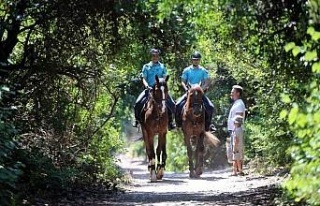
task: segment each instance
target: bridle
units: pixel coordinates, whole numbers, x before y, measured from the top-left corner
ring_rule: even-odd
[[[189,94],[187,95],[192,95],[190,101],[191,99],[191,107],[193,111],[193,112],[192,112],[195,117],[198,117],[202,115],[203,111],[203,103],[202,98],[203,94],[202,92],[202,96],[200,91],[195,90],[193,93],[194,94]],[[197,113],[194,112],[197,111],[198,110],[200,111]],[[190,93],[193,90],[189,90]],[[201,99],[200,100],[200,101],[197,100]],[[201,95],[200,97],[198,96]]]

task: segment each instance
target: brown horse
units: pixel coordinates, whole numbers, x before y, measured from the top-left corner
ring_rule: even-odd
[[[166,79],[160,79],[156,75],[156,83],[152,89],[150,93],[150,98],[142,114],[142,118],[141,127],[149,163],[148,168],[150,172],[150,180],[152,181],[161,180],[164,174],[164,170],[166,162],[167,155],[166,150],[166,136],[168,129],[168,112],[166,106],[166,102],[168,98],[168,88],[167,83],[169,76],[166,77]],[[156,156],[155,158],[154,143],[154,138],[157,133],[158,135],[158,143],[156,151]]]
[[[218,145],[220,141],[214,135],[209,132],[205,131],[205,109],[203,104],[203,100],[204,92],[200,85],[194,85],[189,89],[186,103],[183,110],[182,123],[182,129],[184,136],[185,144],[187,148],[187,152],[189,163],[189,174],[190,178],[199,178],[203,171],[203,161],[205,145],[203,145],[207,142],[214,145]],[[195,150],[191,149],[195,146]]]

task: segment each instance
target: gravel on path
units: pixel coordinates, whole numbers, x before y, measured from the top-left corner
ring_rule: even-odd
[[[122,185],[125,192],[117,195],[104,201],[101,201],[99,205],[146,205],[163,206],[167,205],[171,206],[176,205],[261,205],[276,205],[275,198],[280,195],[277,187],[284,179],[278,176],[265,176],[250,174],[243,176],[230,176],[231,172],[231,168],[213,171],[204,171],[203,175],[198,179],[190,179],[187,171],[180,173],[170,172],[166,171],[162,181],[154,182],[150,182],[148,178],[147,164],[143,159],[135,158],[131,158],[125,155],[121,155],[119,165],[126,173],[132,184]]]

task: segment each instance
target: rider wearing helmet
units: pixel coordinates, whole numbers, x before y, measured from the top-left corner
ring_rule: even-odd
[[[187,97],[187,93],[188,89],[187,85],[199,84],[205,90],[203,91],[207,91],[209,87],[210,82],[209,79],[208,72],[205,68],[200,65],[201,55],[200,53],[196,51],[191,55],[192,65],[189,66],[184,69],[181,78],[181,83],[183,88],[186,92],[183,96],[178,99],[176,105],[176,122],[178,127],[181,127],[182,121],[182,111],[186,101]],[[212,118],[214,110],[214,106],[210,100],[205,94],[203,97],[203,101],[205,108],[205,130],[207,131],[212,130],[210,131],[214,130],[214,126],[211,123]]]
[[[155,84],[155,78],[156,74],[159,78],[164,78],[167,76],[167,72],[165,66],[159,61],[160,55],[160,50],[154,48],[150,50],[151,60],[151,61],[143,66],[141,75],[142,77],[142,81],[146,89],[139,95],[137,99],[134,107],[135,115],[135,120],[133,126],[136,127],[138,126],[139,122],[141,122],[141,113],[142,109],[149,98],[149,94],[150,90]],[[173,129],[176,127],[173,121],[173,115],[175,112],[175,103],[170,94],[166,103],[166,104],[169,109],[168,108],[169,124],[169,130]]]

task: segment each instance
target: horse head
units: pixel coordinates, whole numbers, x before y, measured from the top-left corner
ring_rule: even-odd
[[[194,84],[196,85],[191,85],[189,90],[188,92],[188,96],[187,100],[190,110],[192,107],[192,111],[193,115],[198,116],[200,116],[203,112],[204,109],[203,104],[203,98],[204,92],[200,85],[198,84]]]
[[[166,78],[159,78],[157,75],[155,76],[156,82],[152,90],[152,95],[159,108],[161,109],[161,112],[162,114],[165,113],[166,109],[166,102],[168,98],[168,87],[167,82],[169,78],[169,76],[166,76]]]

